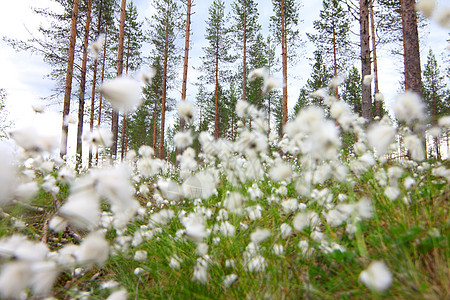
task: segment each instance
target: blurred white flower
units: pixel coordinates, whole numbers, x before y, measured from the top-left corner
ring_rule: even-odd
[[[149,69],[149,70],[145,72],[141,72],[140,77],[140,78],[145,84],[150,85],[152,80],[156,73],[154,69],[152,68]]]
[[[105,97],[110,102],[114,109],[123,113],[129,113],[135,110],[142,102],[141,87],[139,82],[133,79],[125,77],[119,77],[102,84],[100,91]]]
[[[264,257],[260,255],[256,255],[249,260],[247,264],[247,269],[251,272],[263,272],[266,268],[266,261]]]
[[[91,132],[89,131],[84,134],[83,139],[85,141],[89,144],[95,146],[102,146],[109,147],[111,146],[113,141],[113,137],[112,132],[107,129],[103,128],[96,128]]]
[[[231,237],[234,236],[235,232],[235,228],[232,224],[227,221],[220,223],[219,229],[221,234],[227,237]]]
[[[293,173],[291,166],[281,161],[277,161],[271,168],[269,172],[269,175],[273,181],[278,182],[285,180],[290,181],[291,178]]]
[[[126,290],[124,289],[119,289],[121,290],[116,291],[110,295],[110,296],[105,299],[107,300],[127,300],[128,298],[128,294]]]
[[[200,215],[193,213],[192,213],[185,217],[181,218],[180,221],[185,228],[186,228],[185,235],[189,238],[196,242],[202,242],[204,238],[208,237],[208,233],[206,229],[205,223],[203,219]]]
[[[79,247],[75,250],[74,255],[79,263],[91,266],[95,264],[97,265],[101,265],[106,262],[109,256],[109,244],[102,233],[98,232],[93,232],[83,239],[83,240]]]
[[[174,137],[173,139],[176,147],[180,149],[183,149],[193,144],[193,139],[190,133],[190,131],[185,131],[183,132],[177,132]]]
[[[306,227],[311,226],[309,227],[314,228],[319,224],[320,220],[319,217],[317,213],[312,211],[309,211],[305,212],[301,212],[296,215],[293,220],[293,226],[297,231],[301,231]]]
[[[289,237],[292,234],[293,230],[291,226],[285,223],[282,223],[280,227],[280,232],[283,239],[285,239]]]
[[[266,68],[264,67],[260,68],[258,68],[251,71],[248,75],[248,80],[251,82],[259,78],[263,78],[267,76],[268,73]]]
[[[374,290],[378,292],[383,292],[389,288],[392,283],[392,275],[390,271],[386,265],[383,261],[374,261],[370,263],[367,269],[361,272],[359,276],[359,280],[365,285],[369,288]]]
[[[257,228],[252,234],[251,232],[250,238],[253,243],[258,244],[260,243],[269,237],[270,237],[271,233],[269,229],[265,229]]]
[[[58,267],[54,261],[42,261],[31,264],[32,277],[29,284],[34,295],[43,297],[49,295],[58,276],[60,271]]]
[[[419,0],[415,5],[416,12],[417,11],[419,11],[423,13],[425,17],[430,18],[432,15],[435,8],[436,4],[435,0]]]
[[[193,105],[191,102],[185,101],[182,101],[178,102],[178,113],[180,117],[184,118],[184,119],[187,123],[191,123],[193,121],[194,117],[195,114]]]
[[[169,267],[175,270],[178,270],[180,267],[180,263],[182,262],[180,258],[179,257],[175,255],[176,256],[172,256],[170,260]]]
[[[26,151],[33,152],[51,152],[58,148],[59,145],[57,136],[47,135],[42,134],[37,131],[35,127],[31,126],[16,129],[9,133],[10,137],[14,140],[17,145],[21,147]]]
[[[399,95],[398,95],[395,102],[393,106],[394,112],[399,121],[404,121],[408,124],[412,124],[415,121],[420,121],[424,120],[426,116],[425,111],[425,106],[420,96],[413,92],[408,91],[404,93]]]
[[[450,29],[450,8],[446,8],[439,10],[439,11],[435,17],[435,19],[439,25],[446,29]]]
[[[42,103],[36,103],[32,105],[32,109],[37,113],[41,113],[43,112],[45,107],[44,106]]]
[[[375,96],[375,100],[380,102],[384,102],[385,99],[383,94],[381,93],[376,93]]]
[[[0,294],[1,298],[6,299],[12,298],[19,299],[21,293],[28,285],[31,279],[32,275],[30,268],[30,264],[25,262],[18,261],[16,262],[10,262],[3,265],[1,269],[0,278]]]
[[[137,251],[136,251],[134,256],[134,260],[139,261],[143,261],[147,259],[147,252],[144,250],[139,250]]]
[[[363,79],[363,84],[366,86],[370,86],[374,78],[374,76],[372,75],[365,75]]]
[[[223,284],[224,288],[228,288],[229,287],[238,279],[238,276],[235,274],[230,274],[226,276],[225,275],[223,282]]]
[[[400,190],[396,187],[392,186],[387,186],[384,193],[389,200],[393,201],[397,199],[400,194]]]
[[[367,134],[368,142],[371,147],[375,148],[377,156],[380,157],[387,153],[389,146],[394,140],[396,131],[394,127],[381,123],[383,122],[379,122],[371,125],[368,130]]]
[[[24,183],[18,185],[14,192],[14,194],[17,200],[22,201],[26,201],[30,200],[38,193],[39,189],[37,182],[33,181],[32,182]]]
[[[444,116],[440,118],[439,117],[438,124],[439,126],[443,128],[448,128],[446,129],[450,128],[450,116]]]
[[[94,59],[98,59],[100,50],[102,49],[105,43],[105,34],[101,33],[97,38],[96,41],[95,41],[91,44],[90,51]]]
[[[273,249],[272,249],[274,254],[277,255],[283,255],[284,253],[284,249],[283,245],[279,244],[275,244],[274,246],[273,244]]]
[[[207,267],[197,263],[194,269],[192,280],[195,281],[197,281],[202,284],[206,284],[208,282],[208,278]]]
[[[405,146],[410,152],[411,158],[416,161],[423,161],[425,158],[425,153],[423,148],[422,141],[415,135],[409,135],[404,138],[404,142]]]

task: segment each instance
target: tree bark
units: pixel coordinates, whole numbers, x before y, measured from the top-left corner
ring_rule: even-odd
[[[97,76],[98,62],[98,58],[96,57],[94,61],[93,80],[92,88],[91,93],[91,99],[90,120],[90,130],[91,134],[93,132],[94,122],[95,96],[95,93]],[[100,3],[99,14],[98,14],[97,35],[101,34],[100,33],[102,16],[102,11],[101,6],[102,8],[103,1],[101,0]],[[92,157],[93,159],[92,150],[92,144],[89,145],[88,164],[90,168],[92,165]]]
[[[92,0],[88,0],[88,6],[87,11],[85,32],[83,48],[83,53],[81,73],[80,87],[79,98],[78,119],[77,136],[77,145],[76,149],[77,155],[77,168],[82,164],[82,137],[83,133],[84,111],[85,98],[86,80],[87,58],[87,50],[88,46],[91,16],[92,4]]]
[[[68,126],[65,121],[70,112],[70,102],[72,86],[73,71],[74,57],[75,44],[76,40],[78,11],[79,5],[79,0],[74,0],[73,11],[72,10],[71,30],[69,48],[68,64],[66,73],[65,88],[63,111],[62,129],[61,140],[60,154],[63,159],[67,152],[67,146]]]
[[[125,24],[125,20],[126,0],[122,0],[121,4],[120,17],[119,37],[118,46],[118,51],[117,74],[118,77],[122,75],[123,71],[123,56]],[[111,149],[111,157],[116,158],[117,153],[118,131],[119,116],[119,112],[113,109],[112,114],[112,125],[113,143]]]
[[[243,79],[242,86],[243,84],[242,99],[244,101],[246,101],[246,87],[247,83],[246,72],[247,74],[246,66],[247,38],[247,34],[246,30],[247,30],[246,26],[247,16],[247,5],[248,4],[244,3],[244,13],[243,32]]]
[[[160,150],[159,157],[162,159],[164,155],[164,143],[165,121],[166,98],[167,88],[167,77],[168,55],[168,37],[169,15],[170,11],[168,6],[167,8],[166,14],[165,39],[164,49],[163,70],[163,75],[162,98],[161,119],[160,142]]]
[[[288,117],[288,107],[287,103],[288,99],[287,94],[287,43],[286,38],[285,21],[284,0],[281,0],[281,27],[282,49],[282,61],[283,85],[282,108],[282,127],[287,123]]]
[[[218,34],[218,30],[217,28],[216,40],[216,44],[215,63],[215,132],[215,139],[219,139],[219,121],[218,102],[218,96],[219,80],[218,82],[219,57],[218,50],[219,52]]]
[[[127,117],[125,113],[123,114],[122,123],[122,129],[121,150],[121,161],[123,161],[127,151],[126,143],[128,130],[126,130],[127,128]],[[130,46],[131,39],[130,35],[130,31],[128,31],[127,34],[127,44],[126,65],[126,74],[128,75],[129,66]]]
[[[371,28],[372,50],[373,60],[374,85],[374,94],[380,93],[379,92],[378,69],[377,64],[376,40],[376,34],[374,18],[373,4],[374,0],[371,0],[369,7],[370,20]],[[376,116],[381,117],[381,103],[375,99],[375,102]]]
[[[423,92],[422,87],[419,42],[417,23],[417,18],[415,8],[415,0],[401,0],[401,9],[403,32],[404,48],[405,70],[405,81],[407,84],[405,89],[415,92],[422,96]]]
[[[102,68],[101,77],[101,84],[103,84],[105,75],[106,63],[106,47],[107,37],[108,27],[106,24],[105,31],[105,45],[103,48]],[[99,98],[98,117],[98,121],[97,125],[99,129],[101,122],[103,96],[101,92]],[[96,158],[96,162],[98,166],[98,149],[97,147]]]
[[[189,55],[190,37],[190,22],[192,1],[191,0],[187,0],[186,26],[185,39],[184,60],[183,72],[182,91],[181,100],[184,101],[186,100],[187,88],[187,84],[188,62]],[[180,131],[184,131],[185,120],[182,118],[180,118]]]
[[[362,81],[363,83],[364,77],[371,74],[371,66],[370,51],[369,42],[370,38],[369,31],[369,0],[360,0],[360,33],[361,59]],[[372,119],[372,109],[371,88],[371,84],[368,85],[362,84],[362,116],[370,122]]]
[[[333,46],[333,50],[334,68],[334,76],[336,79],[337,75],[337,65],[336,40],[335,23],[333,17],[332,22],[332,31],[333,39],[332,37]],[[336,84],[335,91],[335,96],[337,100],[339,98],[338,91],[338,87]]]

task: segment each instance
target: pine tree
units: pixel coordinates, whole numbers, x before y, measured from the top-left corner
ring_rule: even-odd
[[[371,64],[370,49],[369,42],[370,44],[369,7],[369,0],[360,0],[360,14],[359,18],[360,24],[360,46],[362,79],[361,84],[365,77],[371,75]],[[372,108],[371,87],[371,83],[367,85],[362,83],[361,105],[362,103],[362,115],[366,120],[371,121],[372,119]]]
[[[287,74],[288,58],[295,56],[295,49],[300,45],[299,40],[300,36],[297,27],[299,23],[298,10],[299,12],[299,3],[295,0],[272,0],[272,4],[274,9],[274,14],[271,18],[271,27],[275,37],[276,37],[278,43],[281,43],[282,53],[283,92],[282,109],[282,121],[283,125],[287,122],[288,116],[288,106],[287,99],[288,101],[287,88]]]
[[[257,3],[252,0],[236,0],[232,3],[233,17],[233,21],[232,30],[235,35],[235,46],[242,54],[242,100],[247,100],[247,59],[249,48],[253,46],[256,41],[258,33],[261,27],[258,22],[259,14],[257,10]]]
[[[152,3],[156,11],[152,18],[150,23],[151,31],[149,32],[151,41],[154,47],[153,54],[154,57],[161,57],[162,61],[162,82],[161,119],[159,153],[160,158],[163,158],[164,154],[164,143],[165,139],[164,135],[165,131],[165,117],[168,101],[167,93],[174,76],[174,72],[180,57],[175,42],[176,37],[183,27],[182,16],[180,9],[176,1],[172,0],[165,0],[161,1],[155,0]]]
[[[203,48],[205,55],[202,59],[203,63],[202,70],[206,72],[204,78],[207,84],[214,84],[214,106],[215,110],[214,125],[214,135],[216,139],[219,138],[220,127],[219,124],[220,119],[219,108],[219,103],[223,100],[220,99],[221,91],[221,86],[229,79],[229,73],[223,64],[230,62],[234,59],[229,55],[228,51],[231,47],[231,42],[228,28],[226,28],[225,7],[224,1],[220,0],[214,0],[209,9],[209,17],[206,23],[207,27],[205,37],[208,42],[208,46]]]
[[[322,88],[327,87],[330,80],[331,80],[332,76],[329,71],[323,60],[322,52],[317,49],[314,53],[315,60],[313,65],[312,72],[309,79],[307,79],[306,87],[305,88],[308,93],[312,93]],[[323,103],[323,99],[319,98],[314,98],[311,102],[316,105],[320,106],[325,109],[327,109]]]
[[[268,68],[268,58],[269,50],[264,37],[261,33],[258,33],[256,37],[255,42],[249,47],[248,54],[248,65],[250,70],[256,69],[264,67]],[[248,97],[247,99],[251,104],[256,105],[259,109],[263,109],[266,104],[264,103],[267,98],[267,96],[263,94],[263,78],[258,78],[248,83],[248,88],[247,93]]]
[[[343,91],[342,98],[353,110],[353,112],[361,116],[362,115],[361,92],[361,76],[359,70],[354,66],[352,66],[348,73],[343,85]]]
[[[87,62],[87,58],[89,38],[91,17],[92,7],[92,0],[88,0],[87,17],[86,15],[83,49],[83,53],[81,71],[81,75],[79,95],[78,103],[79,101],[78,114],[77,139],[76,147],[77,159],[77,165],[81,167],[82,161],[82,141],[84,118],[84,108],[85,98],[86,80]]]
[[[7,121],[8,113],[6,109],[6,107],[5,102],[7,98],[7,94],[5,90],[6,89],[0,88],[0,140],[6,139],[8,137],[7,130],[10,126],[11,124]]]
[[[301,87],[299,97],[293,109],[293,114],[292,118],[295,118],[301,110],[310,105],[311,103],[309,96],[309,94],[305,87]]]
[[[73,72],[74,57],[75,53],[75,48],[77,29],[77,20],[78,16],[79,0],[74,0],[71,25],[70,38],[69,51],[66,76],[63,112],[62,128],[61,141],[60,154],[63,158],[67,153],[67,144],[68,130],[68,126],[66,122],[66,118],[70,112],[70,102],[72,86]]]
[[[324,61],[328,64],[333,65],[334,75],[335,77],[345,69],[351,61],[354,54],[350,44],[349,34],[350,26],[350,22],[347,11],[342,8],[339,0],[323,0],[323,8],[320,12],[320,16],[319,20],[314,21],[314,27],[318,34],[307,34],[311,41],[315,43],[315,44],[324,56]],[[335,92],[335,96],[338,97],[338,88],[336,87]]]
[[[182,88],[181,97],[181,101],[185,101],[186,100],[187,90],[187,81],[188,65],[190,42],[190,34],[191,16],[191,12],[192,4],[193,6],[192,0],[186,0],[186,19],[185,42],[184,52],[183,75]],[[180,130],[183,131],[184,129],[184,120],[182,117],[180,120]]]

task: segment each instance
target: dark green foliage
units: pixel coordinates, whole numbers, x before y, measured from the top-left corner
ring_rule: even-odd
[[[449,91],[446,87],[445,82],[445,77],[441,75],[441,71],[438,65],[435,57],[431,49],[430,50],[427,58],[427,62],[424,68],[423,73],[423,97],[427,107],[429,115],[432,117],[433,121],[437,121],[439,117],[450,114]]]
[[[331,66],[335,64],[334,57],[334,52],[336,52],[336,67],[338,74],[344,70],[351,62],[354,56],[354,52],[351,47],[349,36],[350,25],[350,21],[347,10],[344,10],[340,2],[342,1],[334,0],[323,0],[323,8],[320,12],[319,20],[314,21],[314,27],[317,32],[316,34],[307,33],[308,38],[313,42],[322,53],[325,64]]]

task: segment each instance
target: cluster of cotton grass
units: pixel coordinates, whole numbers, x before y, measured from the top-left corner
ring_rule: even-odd
[[[169,236],[175,240],[195,244],[197,251],[194,255],[197,262],[191,273],[192,280],[207,285],[210,279],[209,268],[214,265],[224,268],[223,287],[227,288],[238,282],[237,268],[252,273],[263,273],[269,264],[266,240],[271,239],[270,252],[284,257],[286,240],[297,238],[297,252],[307,259],[321,253],[344,252],[348,250],[341,243],[342,235],[328,234],[325,229],[342,232],[351,239],[357,238],[360,221],[373,217],[374,205],[369,195],[358,197],[330,188],[339,185],[355,186],[361,176],[372,171],[374,184],[384,187],[385,198],[410,203],[409,193],[429,171],[439,179],[450,181],[450,172],[446,167],[422,162],[425,158],[424,137],[425,107],[418,95],[408,92],[398,96],[393,107],[398,122],[395,126],[387,116],[368,124],[364,119],[354,114],[350,107],[329,93],[342,81],[337,78],[330,83],[330,87],[315,92],[310,97],[319,97],[327,109],[311,106],[304,109],[283,128],[284,136],[280,139],[268,131],[266,113],[243,101],[237,102],[236,112],[245,122],[240,122],[236,140],[216,139],[206,131],[196,136],[189,129],[174,135],[174,143],[180,151],[177,167],[156,158],[152,147],[142,146],[138,152],[130,151],[124,163],[89,170],[79,175],[60,159],[52,156],[58,144],[54,137],[39,134],[32,128],[19,129],[11,133],[11,137],[21,149],[14,158],[2,150],[0,164],[0,208],[20,205],[34,209],[33,200],[40,190],[53,196],[57,211],[46,226],[55,232],[84,232],[77,243],[63,245],[52,251],[44,241],[32,241],[20,233],[0,239],[0,298],[26,298],[32,294],[41,297],[49,296],[56,280],[61,272],[70,272],[74,275],[105,263],[111,254],[132,257],[139,262],[147,260],[147,252],[139,247],[146,241],[156,238],[174,223],[178,229]],[[102,86],[101,90],[116,109],[130,112],[140,103],[140,83],[128,78],[118,78]],[[389,288],[393,280],[388,267],[383,261],[373,261],[358,277],[368,288],[381,292]],[[211,250],[220,246],[221,239],[235,240],[238,231],[249,231],[241,257],[214,257]],[[263,212],[275,207],[283,216],[284,222],[278,226],[271,222],[259,227]],[[250,73],[249,80],[263,77],[265,93],[279,86],[262,68]],[[85,140],[96,146],[110,144],[110,133],[99,130],[86,136]],[[178,106],[179,115],[189,124],[193,124],[195,113],[193,104],[182,101]],[[350,133],[356,140],[350,155],[344,158],[341,134]],[[181,268],[183,261],[182,254],[167,253],[167,265],[175,271]],[[440,119],[433,130],[437,135],[450,129],[450,116]],[[127,292],[120,289],[110,295],[111,299],[126,299]],[[70,194],[60,202],[62,185],[70,186]],[[13,218],[14,226],[21,228],[30,225]],[[192,147],[195,137],[199,142],[201,151],[197,153]],[[392,162],[391,157],[408,152],[408,156]],[[113,230],[115,239],[109,242],[104,235]],[[149,200],[144,207],[136,200],[137,196]],[[137,230],[129,231],[129,224],[140,224]],[[140,276],[145,268],[136,268],[134,276]],[[228,187],[219,195],[219,185]],[[105,283],[116,288],[117,284]],[[369,84],[372,78],[364,78]],[[399,135],[403,142],[398,144]]]
[[[81,238],[78,244],[68,244],[52,252],[45,242],[31,241],[20,233],[0,239],[0,255],[2,259],[0,278],[0,296],[6,298],[25,298],[31,294],[44,297],[50,294],[53,285],[61,271],[69,271],[75,274],[106,262],[110,254],[132,256],[139,262],[148,258],[145,250],[136,250],[145,241],[153,238],[174,221],[182,225],[173,235],[174,240],[184,239],[196,244],[197,263],[192,271],[192,280],[208,285],[210,266],[220,264],[208,251],[218,246],[220,239],[233,239],[237,230],[246,230],[261,218],[263,210],[273,206],[286,215],[285,222],[278,227],[267,224],[266,228],[258,227],[251,232],[241,258],[227,258],[223,267],[229,272],[223,279],[223,287],[230,287],[239,277],[232,271],[239,262],[248,272],[263,272],[269,263],[261,250],[263,241],[270,237],[274,240],[272,251],[277,255],[284,255],[283,243],[295,233],[303,233],[296,251],[309,258],[317,252],[347,251],[338,238],[325,234],[323,228],[345,228],[345,232],[350,238],[354,237],[361,219],[372,218],[374,207],[369,197],[356,198],[331,191],[329,183],[354,183],[369,170],[375,172],[374,180],[385,189],[385,196],[393,202],[398,198],[407,203],[409,190],[420,181],[421,170],[435,167],[421,161],[425,158],[421,123],[426,117],[423,104],[417,95],[409,93],[399,95],[393,107],[397,118],[405,126],[395,127],[387,117],[367,125],[365,120],[355,115],[347,104],[329,95],[326,89],[314,93],[327,105],[331,119],[327,118],[324,109],[312,106],[302,110],[295,119],[286,124],[283,138],[279,140],[268,132],[265,113],[242,101],[237,104],[237,114],[251,124],[251,128],[241,123],[237,140],[214,139],[207,131],[198,136],[202,151],[198,153],[191,147],[194,137],[190,131],[180,132],[174,138],[175,145],[183,151],[177,157],[179,164],[175,172],[162,161],[154,157],[153,148],[142,146],[137,153],[131,153],[123,164],[90,170],[79,176],[62,161],[49,155],[56,147],[56,142],[49,137],[30,134],[30,130],[17,130],[10,135],[23,150],[16,158],[3,156],[2,165],[0,204],[4,207],[10,205],[32,205],[32,200],[40,189],[54,196],[58,211],[49,221],[49,228],[54,231],[79,230],[90,233]],[[392,283],[392,275],[384,262],[374,261],[360,276],[360,280],[371,289],[384,292]],[[403,136],[403,145],[409,151],[411,159],[402,159],[399,164],[385,164],[390,154],[398,152],[396,137],[400,132]],[[341,158],[342,146],[340,135],[343,130],[357,136],[350,159],[345,161]],[[179,115],[189,123],[193,122],[194,108],[188,101],[179,104]],[[233,187],[213,205],[207,204],[209,199],[216,197],[221,180]],[[167,259],[168,265],[176,271],[184,262],[177,254],[171,254]],[[450,181],[450,171],[442,165],[433,169],[434,176]],[[56,200],[61,184],[70,185],[70,195],[60,203]],[[449,130],[450,117],[443,117],[438,122],[440,130]],[[129,232],[126,226],[137,218],[141,225],[137,231]],[[152,199],[145,207],[140,205],[135,198],[139,194]],[[413,168],[418,171],[412,177],[403,178],[404,170]],[[104,238],[109,229],[116,232],[116,238],[110,242]],[[272,193],[264,194],[260,188],[261,183],[272,186]],[[119,290],[113,296],[126,298],[126,292]],[[233,215],[240,216],[245,222],[234,223]],[[179,203],[188,204],[189,210],[178,209]],[[288,187],[295,188],[295,195],[288,196]],[[138,267],[135,271],[137,277],[144,270]],[[28,225],[16,220],[16,227]]]

